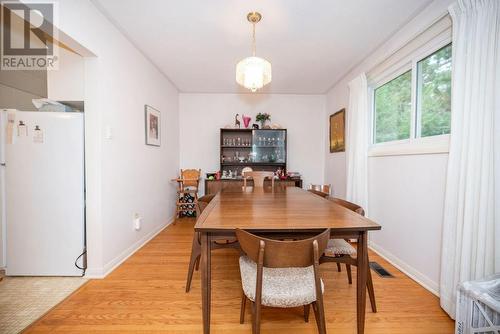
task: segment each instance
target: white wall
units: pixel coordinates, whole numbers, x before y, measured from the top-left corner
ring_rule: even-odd
[[[84,87],[86,143],[87,220],[88,272],[89,276],[101,276],[106,273],[171,220],[174,214],[175,190],[169,180],[176,176],[179,167],[178,92],[168,79],[164,76],[87,0],[68,0],[59,2],[59,28],[97,56],[85,58],[84,71],[85,82]],[[145,146],[144,107],[146,103],[161,111],[162,139],[161,147]],[[144,218],[142,228],[139,232],[133,229],[132,219],[136,212]],[[106,139],[105,133],[111,132],[112,138]]]
[[[304,180],[304,186],[310,183],[323,183],[324,167],[323,141],[325,128],[324,121],[325,97],[321,95],[289,95],[267,94],[180,94],[180,164],[182,168],[202,168],[202,173],[219,170],[219,161],[220,129],[227,124],[234,125],[234,115],[239,112],[242,127],[241,114],[252,116],[252,124],[258,112],[267,112],[271,114],[271,123],[277,123],[287,130],[287,170],[301,172]]]
[[[84,63],[84,59],[79,55],[62,47],[54,46],[58,48],[58,70],[47,70],[47,94],[49,99],[60,101],[84,101],[84,91],[85,79],[84,74],[85,70]]]
[[[372,247],[430,290],[437,294],[439,278],[442,219],[444,199],[447,154],[436,154],[432,155],[417,155],[374,157],[369,157],[369,216],[383,227],[381,231],[371,233],[370,238]],[[329,115],[344,107],[347,108],[349,95],[348,82],[362,72],[368,72],[428,27],[444,14],[452,0],[436,0],[402,28],[389,40],[353,69],[328,92],[327,96],[325,120],[328,120]],[[345,197],[346,178],[345,169],[345,153],[328,153],[328,138],[325,138],[325,182],[332,183],[336,196]]]

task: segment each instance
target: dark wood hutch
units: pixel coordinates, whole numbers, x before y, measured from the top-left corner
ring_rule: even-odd
[[[222,189],[231,188],[238,188],[243,185],[242,174],[243,168],[248,167],[255,171],[277,171],[279,168],[285,175],[287,170],[287,129],[220,129],[220,170],[222,174],[221,180],[211,180],[205,179],[205,194],[215,193]],[[302,187],[302,179],[288,179],[286,180],[275,180],[277,186],[295,186]]]

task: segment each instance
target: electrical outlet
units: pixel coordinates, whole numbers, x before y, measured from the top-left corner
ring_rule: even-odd
[[[141,229],[142,222],[142,218],[137,212],[134,216],[133,223],[134,229],[137,231]]]

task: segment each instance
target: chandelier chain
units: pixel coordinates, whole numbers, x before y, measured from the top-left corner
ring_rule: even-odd
[[[256,26],[255,22],[252,23],[253,27],[253,38],[252,53],[255,58],[256,55],[256,35],[255,31]]]

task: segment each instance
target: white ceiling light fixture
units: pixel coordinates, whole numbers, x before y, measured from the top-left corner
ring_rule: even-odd
[[[272,78],[272,71],[270,62],[262,58],[256,56],[256,47],[255,26],[262,18],[261,14],[257,12],[252,12],[247,15],[247,19],[253,26],[252,56],[243,59],[236,65],[236,80],[238,84],[254,92],[271,82]]]

